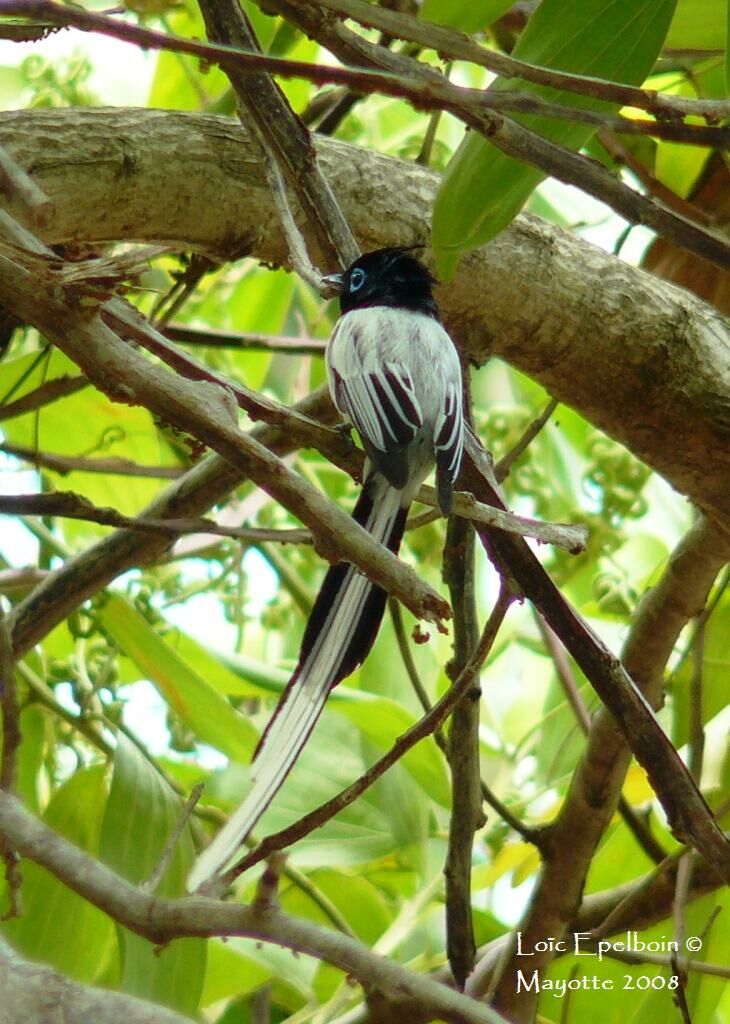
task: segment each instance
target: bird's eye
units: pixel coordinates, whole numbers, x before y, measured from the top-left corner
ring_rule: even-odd
[[[350,275],[350,291],[354,292],[360,289],[364,283],[366,278],[365,272],[360,268],[355,268]]]

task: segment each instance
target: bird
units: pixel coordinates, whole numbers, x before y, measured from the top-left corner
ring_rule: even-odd
[[[351,516],[376,540],[397,554],[403,536],[408,510],[426,476],[435,468],[437,501],[444,516],[449,513],[462,458],[464,431],[461,363],[455,345],[442,324],[432,290],[437,282],[427,267],[412,254],[413,247],[388,247],[362,254],[346,270],[323,279],[339,295],[340,313],[324,355],[331,397],[346,423],[357,430],[366,454],[363,488]],[[194,864],[187,883],[191,892],[234,863],[239,848],[285,780],[314,727],[331,690],[365,660],[375,640],[385,609],[387,592],[350,563],[339,562],[328,569],[303,634],[298,663],[254,754],[251,789],[235,812]]]

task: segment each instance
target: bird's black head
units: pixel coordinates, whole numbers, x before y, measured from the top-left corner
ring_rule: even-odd
[[[343,274],[330,276],[327,280],[340,291],[340,307],[343,314],[358,308],[377,306],[397,307],[425,313],[437,318],[438,310],[432,295],[432,287],[437,283],[428,269],[410,254],[410,248],[383,248],[364,254],[351,264]]]

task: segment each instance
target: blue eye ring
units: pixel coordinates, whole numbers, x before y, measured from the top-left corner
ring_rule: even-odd
[[[349,288],[350,292],[354,292],[360,289],[366,281],[366,273],[360,268],[356,267],[351,271],[349,283]]]

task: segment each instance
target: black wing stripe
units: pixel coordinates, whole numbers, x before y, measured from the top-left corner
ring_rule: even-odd
[[[444,410],[437,428],[434,447],[437,454],[437,464],[451,481],[455,480],[460,466],[463,446],[462,423],[460,400],[452,384],[447,394]]]
[[[409,373],[397,364],[391,363],[386,363],[384,377],[393,394],[393,400],[397,405],[399,413],[405,421],[413,426],[414,432],[421,427],[423,420],[421,409],[416,397],[412,379]]]
[[[372,434],[366,434],[366,438],[382,451],[387,451],[397,444],[397,437],[391,421],[394,417],[391,410],[384,406],[383,399],[387,402],[387,396],[379,386],[378,374],[365,374],[361,380],[368,397],[371,411],[378,423],[380,441]]]
[[[396,447],[407,444],[412,440],[420,424],[413,419],[416,411],[406,392],[392,374],[369,374],[369,383],[376,396],[379,416],[382,425],[393,440]],[[394,384],[399,387],[400,393],[395,393]],[[393,446],[387,443],[386,450]]]

